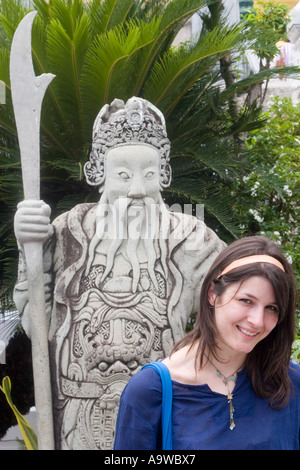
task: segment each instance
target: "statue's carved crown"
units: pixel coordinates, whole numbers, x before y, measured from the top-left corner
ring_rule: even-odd
[[[116,99],[110,104],[105,105],[100,111],[94,123],[93,130],[93,142],[89,160],[85,165],[84,170],[87,182],[93,186],[102,186],[105,177],[104,170],[104,162],[105,156],[110,149],[120,146],[138,144],[143,144],[155,147],[159,152],[161,159],[161,176],[160,180],[162,188],[170,185],[171,179],[171,170],[169,162],[170,146],[170,142],[167,136],[165,121],[163,114],[154,106],[146,100],[139,98],[133,97],[125,103],[122,100]]]

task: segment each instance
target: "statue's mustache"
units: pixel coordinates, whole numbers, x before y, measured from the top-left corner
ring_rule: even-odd
[[[138,198],[118,197],[113,204],[103,203],[98,206],[96,217],[96,232],[100,240],[107,239],[112,240],[137,239],[135,238],[153,239],[155,235],[154,230],[157,226],[157,222],[159,214],[159,206],[153,199],[148,197]],[[133,208],[137,210],[134,213],[132,210]]]
[[[156,258],[156,254],[154,246],[154,240],[158,223],[158,206],[153,199],[148,197],[138,198],[118,197],[112,205],[104,204],[99,204],[96,218],[98,242],[104,239],[111,240],[107,253],[106,268],[100,281],[103,282],[112,269],[116,255],[126,241],[123,251],[131,265],[133,273],[133,292],[136,291],[140,275],[140,263],[138,258],[137,249],[139,242],[142,241],[146,252],[148,256],[148,270],[153,283],[157,288],[157,283],[154,272],[154,267]],[[130,212],[130,208],[136,208],[136,211]]]

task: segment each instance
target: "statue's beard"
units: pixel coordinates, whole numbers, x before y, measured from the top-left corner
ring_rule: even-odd
[[[106,254],[107,256],[106,267],[101,281],[103,282],[113,268],[115,257],[118,251],[122,250],[132,267],[133,280],[132,283],[132,291],[136,292],[140,276],[140,261],[138,257],[138,249],[144,249],[146,255],[148,272],[151,280],[155,288],[158,289],[155,273],[155,264],[157,257],[157,246],[155,250],[155,242],[158,230],[160,217],[159,213],[161,204],[148,197],[140,199],[135,199],[124,197],[120,197],[115,201],[113,205],[108,205],[105,193],[102,196],[98,207],[96,221],[96,237],[98,240],[109,240],[109,246]]]

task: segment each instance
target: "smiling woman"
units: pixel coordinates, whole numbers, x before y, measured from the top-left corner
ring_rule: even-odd
[[[300,415],[300,367],[290,362],[291,349],[295,330],[295,296],[296,290],[293,272],[279,248],[265,237],[255,236],[239,240],[226,247],[214,262],[204,280],[201,292],[200,310],[193,330],[177,343],[169,357],[163,360],[162,367],[169,371],[172,382],[172,427],[173,449],[187,450],[192,449],[223,449],[276,450],[299,449]],[[146,368],[135,375],[128,384],[121,397],[115,444],[115,449],[161,449],[162,386],[158,374],[152,368]]]
[[[223,294],[219,297],[211,290],[209,297],[210,302],[215,310],[215,319],[218,332],[220,332],[219,347],[223,355],[232,355],[232,352],[239,356],[242,364],[245,361],[247,353],[251,352],[254,347],[261,341],[268,336],[278,323],[278,307],[271,282],[266,278],[259,276],[254,276],[244,281],[241,285],[232,284],[228,287]]]
[[[175,349],[179,349],[183,345],[197,345],[197,353],[194,358],[196,368],[203,368],[207,357],[223,364],[223,368],[228,371],[233,366],[231,372],[245,366],[254,388],[258,395],[269,400],[274,406],[284,405],[288,399],[290,387],[288,372],[291,348],[295,332],[295,303],[296,291],[294,275],[289,264],[276,244],[264,237],[255,236],[242,239],[231,244],[219,255],[206,277],[201,293],[201,308],[193,331],[179,342]],[[247,340],[245,333],[241,332],[241,328],[257,335],[253,336],[255,344],[249,344],[247,354],[242,357],[243,351],[235,350],[233,345],[231,354],[227,351],[222,342],[224,325],[220,327],[220,322],[228,323],[237,310],[234,330],[240,340]]]

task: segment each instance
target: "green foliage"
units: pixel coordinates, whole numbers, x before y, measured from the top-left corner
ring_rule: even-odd
[[[27,421],[12,402],[11,393],[11,383],[10,379],[7,375],[3,380],[0,389],[4,394],[6,398],[7,402],[11,408],[16,418],[24,440],[27,450],[38,450],[37,437],[34,431]]]
[[[148,99],[162,111],[165,116],[172,147],[171,160],[173,171],[173,183],[163,195],[168,204],[179,203],[205,204],[205,221],[228,241],[240,233],[233,220],[231,208],[234,201],[231,194],[232,181],[243,172],[248,150],[240,146],[240,134],[262,125],[255,103],[239,111],[235,106],[236,98],[247,93],[248,88],[279,71],[268,71],[239,80],[231,72],[231,68],[236,71],[239,55],[249,48],[248,26],[244,23],[231,27],[220,16],[219,0],[176,0],[157,2],[126,0],[32,0],[32,6],[38,13],[34,21],[32,35],[32,53],[36,75],[51,72],[56,75],[47,90],[43,103],[41,121],[41,198],[51,205],[53,218],[78,203],[97,201],[99,195],[85,183],[82,169],[90,151],[93,122],[101,107],[116,98],[126,100],[132,96],[139,96]],[[18,143],[10,94],[9,57],[12,38],[17,25],[28,10],[21,0],[0,0],[0,79],[6,84],[6,104],[0,105],[0,286],[2,309],[10,307],[11,291],[17,276],[17,249],[13,233],[13,216],[18,202],[23,199]],[[198,39],[174,48],[173,42],[179,30],[192,15],[204,6],[209,6],[213,20],[204,28]]]
[[[289,19],[287,18],[290,7],[284,3],[280,3],[272,1],[258,1],[254,9],[255,13],[256,21],[263,23],[268,27],[277,32],[281,39],[286,39],[287,26]]]
[[[273,78],[272,73],[276,71],[282,74],[281,78],[290,75],[295,74],[295,78],[299,78],[299,67],[295,67],[294,70],[280,67],[271,68],[272,61],[279,53],[278,44],[283,40],[287,40],[287,26],[290,21],[288,14],[289,8],[287,5],[278,3],[274,1],[263,2],[261,1],[257,3],[255,8],[249,10],[243,17],[246,26],[250,44],[249,48],[259,59],[259,70],[264,72],[268,69],[272,74],[265,77],[267,80],[262,79],[260,83],[256,82],[248,91],[248,95],[245,101],[248,105],[255,100],[258,104],[262,105],[265,99],[269,83],[269,79]]]
[[[295,362],[300,364],[300,321],[298,317],[297,332],[296,338],[293,344],[292,350],[292,354],[291,359]]]
[[[300,317],[298,314],[297,323],[297,332],[295,340],[293,344],[292,350],[292,354],[291,359],[295,362],[300,364]]]
[[[240,227],[244,234],[253,233],[263,234],[275,240],[282,248],[288,259],[292,264],[299,286],[300,282],[300,213],[299,209],[300,193],[300,110],[299,104],[293,104],[290,98],[281,99],[276,97],[271,100],[268,112],[264,114],[266,125],[262,128],[249,133],[246,144],[251,153],[251,157],[248,163],[250,172],[244,178],[235,182],[233,192],[236,198],[234,209],[236,216],[240,222]]]
[[[255,7],[243,16],[253,34],[252,35],[253,39],[252,48],[260,59],[272,60],[278,53],[278,49],[276,45],[280,40],[287,40],[287,26],[290,20],[288,16],[289,8],[286,4],[283,4],[272,1],[258,1]]]

